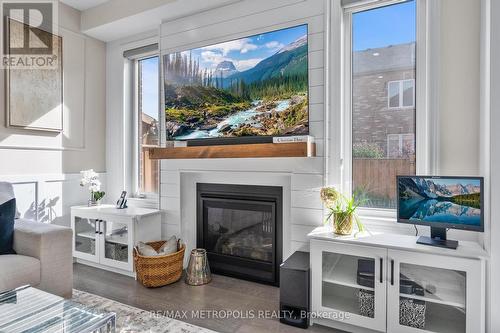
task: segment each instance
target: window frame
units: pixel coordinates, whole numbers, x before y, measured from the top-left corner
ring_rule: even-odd
[[[428,70],[430,63],[430,58],[427,52],[429,36],[427,35],[429,23],[428,0],[416,0],[416,68],[415,81],[413,86],[414,92],[414,104],[413,109],[417,107],[416,114],[415,148],[416,162],[416,174],[431,174],[431,152],[436,149],[429,145],[434,144],[433,130],[430,124],[431,115],[429,111],[428,98]],[[342,8],[340,13],[341,19],[342,33],[341,37],[342,57],[340,63],[342,67],[342,77],[341,82],[343,89],[341,107],[341,141],[339,167],[341,171],[339,180],[341,192],[352,195],[352,101],[352,17],[355,13],[404,2],[407,0],[380,0],[378,1],[361,1],[360,4]],[[359,207],[358,214],[362,220],[382,224],[396,221],[396,209]]]
[[[387,84],[387,106],[389,110],[410,109],[415,108],[415,79],[403,79],[401,80],[396,80],[388,81]],[[390,105],[390,103],[389,86],[393,83],[398,83],[398,91],[399,99],[398,106],[394,107]],[[412,82],[412,105],[405,106],[404,103],[404,83],[406,82]]]
[[[143,60],[158,57],[158,94],[159,98],[158,103],[158,118],[159,125],[158,130],[160,136],[161,126],[161,108],[160,71],[160,52],[157,50],[138,55],[130,59],[133,63],[133,79],[131,89],[133,108],[132,126],[133,132],[132,166],[132,192],[131,197],[135,199],[139,199],[158,203],[160,195],[160,175],[158,178],[158,193],[150,192],[144,192],[140,190],[140,162],[141,140],[141,127],[140,106],[139,85],[141,80],[139,63]],[[161,141],[159,136],[158,148],[161,146]]]

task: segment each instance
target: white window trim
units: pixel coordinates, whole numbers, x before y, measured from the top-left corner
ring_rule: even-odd
[[[143,201],[149,205],[158,204],[160,193],[141,192],[139,189],[139,163],[140,165],[139,154],[140,146],[139,129],[141,125],[139,117],[139,61],[154,57],[159,57],[159,67],[160,65],[160,53],[158,51],[141,54],[130,60],[133,62],[133,78],[131,86],[131,90],[133,107],[133,116],[132,120],[133,136],[132,161],[133,166],[132,169],[132,192],[130,196],[134,201]],[[158,112],[160,118],[160,101]],[[158,182],[158,189],[160,186],[160,176]]]
[[[437,108],[437,91],[432,92],[431,88],[436,91],[438,79],[430,69],[435,69],[439,60],[437,56],[439,39],[433,36],[439,35],[439,0],[415,0],[417,8],[416,73],[416,85],[414,84],[415,95],[414,102],[418,109],[416,116],[416,173],[422,175],[431,174],[437,170],[437,152],[438,142],[435,133],[437,129],[437,118],[433,115]],[[332,20],[339,20],[331,25],[331,40],[333,45],[337,44],[342,50],[341,60],[334,56],[330,56],[329,60],[332,66],[339,66],[341,77],[337,82],[333,76],[330,77],[332,83],[330,89],[334,89],[342,86],[341,102],[335,106],[335,101],[331,101],[332,117],[338,116],[340,120],[340,128],[332,122],[330,131],[333,135],[340,132],[341,143],[335,144],[333,139],[329,148],[331,159],[327,164],[327,185],[333,185],[339,187],[341,191],[348,194],[352,194],[352,107],[351,103],[352,89],[351,85],[352,71],[351,51],[352,47],[352,13],[403,2],[399,0],[382,0],[380,1],[363,3],[357,6],[342,9],[338,0],[334,2],[331,9]],[[396,219],[396,211],[392,209],[368,208],[361,208],[357,211],[363,221],[376,221],[393,224]],[[433,77],[433,82],[428,81],[431,73]],[[436,54],[431,55],[431,48]],[[340,24],[341,30],[335,24]],[[432,29],[433,35],[429,33]]]
[[[402,80],[398,80],[388,81],[387,84],[387,106],[389,110],[410,109],[414,108],[415,106],[415,80],[413,79],[404,79]],[[399,102],[397,107],[394,107],[390,106],[389,86],[393,83],[398,83],[399,87],[399,93],[398,91],[399,98]],[[405,106],[404,103],[404,83],[407,82],[412,82],[412,105],[409,105]]]

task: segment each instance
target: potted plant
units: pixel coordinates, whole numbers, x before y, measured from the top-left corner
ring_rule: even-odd
[[[95,206],[100,205],[101,201],[105,195],[105,191],[101,191],[101,183],[99,179],[99,175],[92,169],[86,170],[81,171],[82,178],[79,185],[83,187],[87,185],[90,192],[90,199],[88,202],[88,206]]]
[[[321,199],[327,208],[328,210],[328,214],[325,220],[325,224],[330,222],[333,216],[333,228],[335,233],[341,235],[350,235],[353,230],[354,220],[356,223],[358,228],[358,232],[363,232],[365,229],[362,223],[356,213],[356,209],[358,208],[359,204],[355,196],[347,197],[338,191],[333,187],[326,187],[321,189]]]

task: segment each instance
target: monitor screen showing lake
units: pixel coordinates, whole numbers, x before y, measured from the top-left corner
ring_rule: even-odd
[[[399,205],[398,216],[400,220],[406,220],[410,222],[449,223],[473,226],[481,226],[481,184],[479,179],[435,178],[409,177],[400,177],[398,181]]]
[[[180,52],[165,54],[163,58],[163,77],[165,105],[166,136],[168,140],[181,140],[229,137],[305,135],[309,134],[308,57],[308,25],[301,25]]]

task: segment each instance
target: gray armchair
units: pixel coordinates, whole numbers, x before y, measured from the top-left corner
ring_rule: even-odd
[[[26,284],[66,298],[72,297],[73,276],[72,239],[72,232],[70,228],[26,220],[18,219],[15,224],[14,237],[14,244],[15,255],[0,255],[0,292],[16,288]]]

